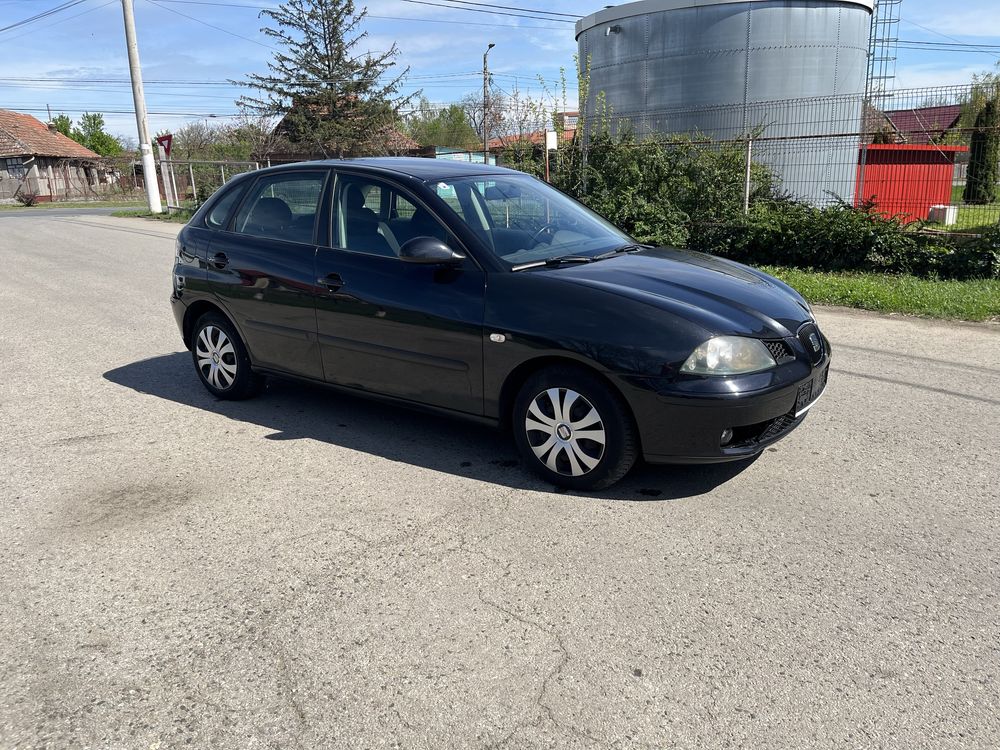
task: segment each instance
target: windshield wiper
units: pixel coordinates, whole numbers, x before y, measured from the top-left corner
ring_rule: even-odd
[[[564,264],[573,263],[588,263],[597,259],[593,257],[577,255],[563,255],[519,265],[512,267],[511,271],[517,271],[539,267],[557,267]]]
[[[619,254],[635,252],[651,248],[651,246],[637,243],[627,243],[629,244],[624,244],[612,250],[593,257],[593,260],[601,260],[613,257]]]

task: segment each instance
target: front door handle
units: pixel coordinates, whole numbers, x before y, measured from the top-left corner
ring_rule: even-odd
[[[330,291],[336,291],[343,287],[345,282],[339,274],[335,273],[331,273],[326,276],[318,279],[317,282],[320,286],[324,287]]]
[[[213,267],[220,270],[225,268],[229,263],[229,259],[225,253],[219,252],[212,257],[211,264]]]

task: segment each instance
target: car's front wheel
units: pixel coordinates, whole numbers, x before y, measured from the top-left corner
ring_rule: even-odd
[[[626,475],[638,456],[638,442],[632,416],[622,398],[596,376],[584,370],[569,366],[546,368],[531,376],[522,387],[515,401],[512,418],[515,441],[525,463],[541,476],[556,485],[579,490],[601,489],[610,486]]]
[[[192,355],[195,367],[201,382],[212,394],[221,399],[234,400],[246,399],[258,393],[263,385],[263,378],[252,371],[246,348],[230,322],[219,313],[205,313],[195,324],[192,335]]]

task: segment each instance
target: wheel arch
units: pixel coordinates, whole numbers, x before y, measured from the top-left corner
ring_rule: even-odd
[[[232,319],[220,305],[208,300],[201,299],[190,304],[185,312],[183,320],[183,340],[187,349],[190,350],[193,344],[192,339],[193,329],[196,322],[200,318],[205,314],[211,312],[217,313],[227,319],[239,333],[239,329]]]
[[[575,358],[556,355],[548,355],[531,359],[521,363],[508,374],[502,385],[499,400],[499,424],[504,429],[509,429],[515,400],[524,383],[533,375],[541,370],[556,366],[568,366],[584,371],[602,381],[623,403],[635,427],[636,421],[631,405],[619,387],[605,374],[596,368]]]

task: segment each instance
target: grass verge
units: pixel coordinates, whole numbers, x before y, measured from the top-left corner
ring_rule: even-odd
[[[164,211],[163,213],[157,214],[152,213],[146,209],[139,209],[135,210],[127,210],[117,211],[111,214],[113,217],[128,218],[145,218],[184,224],[192,217],[193,211],[187,209],[183,209],[173,212]]]
[[[142,207],[143,203],[131,201],[92,201],[60,202],[44,202],[28,207],[16,203],[12,204],[0,204],[0,211],[12,211],[37,210],[42,211],[50,209],[83,208],[115,208],[130,209]]]
[[[864,273],[839,273],[819,272],[783,267],[765,267],[761,269],[779,278],[797,290],[810,302],[832,304],[883,312],[893,312],[937,318],[979,321],[1000,319],[1000,280],[947,281],[922,279],[913,276]]]

